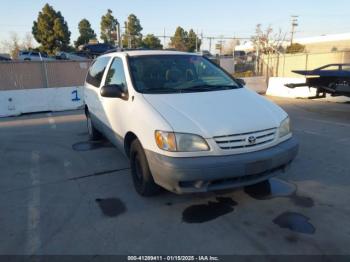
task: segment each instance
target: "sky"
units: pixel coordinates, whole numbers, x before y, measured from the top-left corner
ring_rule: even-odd
[[[287,1],[279,0],[251,0],[245,1],[223,0],[137,0],[101,0],[97,1],[87,0],[3,0],[1,4],[0,29],[0,43],[9,38],[11,32],[16,32],[21,39],[27,32],[31,32],[32,25],[42,7],[48,3],[61,12],[68,23],[71,33],[71,43],[78,37],[77,25],[81,19],[85,18],[90,21],[95,32],[99,35],[99,28],[101,17],[109,7],[119,22],[123,23],[129,14],[133,13],[140,19],[143,30],[142,34],[152,33],[156,35],[163,35],[165,28],[166,35],[172,35],[178,25],[188,30],[192,28],[205,36],[249,37],[254,34],[256,24],[260,23],[265,27],[271,25],[277,32],[280,28],[283,32],[290,32],[290,15],[298,15],[299,23],[296,34],[296,38],[350,32],[350,18],[349,14],[350,0],[291,0]]]

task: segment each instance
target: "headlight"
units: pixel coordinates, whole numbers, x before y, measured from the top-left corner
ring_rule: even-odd
[[[287,118],[283,120],[279,128],[279,136],[280,138],[285,136],[289,134],[290,132],[290,120],[288,116]]]
[[[174,152],[189,152],[204,151],[208,151],[209,147],[206,141],[201,137],[197,135],[181,133],[177,133],[160,131],[155,131],[155,137],[156,143],[159,148],[163,150]]]

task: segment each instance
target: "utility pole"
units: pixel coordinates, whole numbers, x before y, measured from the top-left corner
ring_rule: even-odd
[[[295,29],[298,25],[298,17],[300,17],[296,15],[292,15],[291,18],[291,38],[290,45],[294,44],[293,43],[295,33]]]
[[[209,41],[209,52],[211,52],[212,45],[212,41],[213,37],[208,37]]]
[[[131,37],[130,33],[128,29],[128,21],[126,21],[125,24],[125,35],[127,39],[127,48],[131,48]]]
[[[117,28],[116,26],[117,32],[117,36],[118,48],[121,48],[122,47],[121,34],[120,29],[120,25],[118,21],[117,23]]]
[[[166,29],[164,28],[163,42],[163,49],[167,48],[165,47],[166,41]]]
[[[196,41],[196,51],[198,54],[198,30],[197,28]]]
[[[199,49],[202,50],[203,40],[203,29],[201,32],[201,42],[200,40],[201,45],[200,45]]]

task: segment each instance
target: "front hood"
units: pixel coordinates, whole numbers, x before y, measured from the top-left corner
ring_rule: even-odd
[[[252,91],[244,88],[238,89],[208,92],[188,93],[164,94],[144,94],[144,98],[155,108],[172,127],[175,132],[179,132],[197,134],[207,138],[232,134],[236,134],[250,132],[267,129],[280,126],[281,121],[288,116],[281,108]]]

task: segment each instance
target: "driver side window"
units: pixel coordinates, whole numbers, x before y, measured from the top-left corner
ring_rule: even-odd
[[[110,67],[106,78],[105,85],[118,85],[124,87],[124,91],[126,91],[127,87],[124,70],[123,63],[121,59],[119,58],[114,58],[114,59],[111,66]]]

